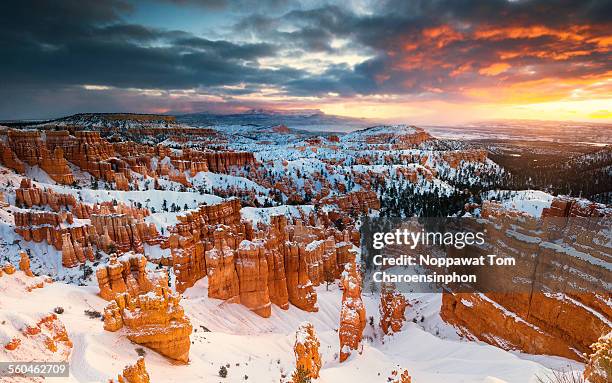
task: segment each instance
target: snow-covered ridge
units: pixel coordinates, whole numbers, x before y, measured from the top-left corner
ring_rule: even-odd
[[[397,125],[382,125],[374,126],[352,132],[345,135],[342,138],[343,141],[353,141],[357,140],[362,139],[369,136],[388,135],[398,136],[414,134],[418,132],[423,132],[423,130],[414,126],[403,124]]]
[[[485,194],[484,198],[488,200],[491,199],[499,199],[505,209],[511,209],[523,212],[537,218],[541,217],[542,213],[545,208],[550,208],[552,202],[555,197],[548,193],[541,191],[533,190],[511,191],[501,191],[490,191]]]

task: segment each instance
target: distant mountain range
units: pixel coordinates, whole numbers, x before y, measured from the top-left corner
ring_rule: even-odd
[[[5,121],[0,124],[14,127],[33,126],[44,124],[70,124],[88,126],[94,126],[114,124],[119,124],[125,127],[140,123],[160,123],[164,124],[177,122],[196,127],[250,125],[261,127],[270,127],[280,125],[284,125],[294,130],[303,131],[349,132],[377,124],[373,120],[353,118],[326,114],[317,109],[291,110],[285,111],[262,109],[253,109],[243,113],[223,114],[206,112],[187,114],[172,114],[106,113],[81,113],[56,119],[32,121]]]
[[[182,115],[177,115],[177,121],[194,126],[223,125],[244,125],[267,126],[285,125],[290,128],[298,130],[317,131],[328,131],[345,132],[363,128],[375,124],[372,120],[352,118],[333,115],[328,115],[318,110],[302,110],[280,111],[260,109],[254,109],[243,113],[229,114],[205,113],[198,113]]]

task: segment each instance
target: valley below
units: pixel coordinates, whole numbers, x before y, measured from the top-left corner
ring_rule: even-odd
[[[553,375],[601,383],[612,376],[609,363],[612,346],[612,235],[612,127],[594,124],[569,137],[572,125],[508,122],[462,129],[403,125],[364,126],[365,121],[327,120],[318,115],[285,117],[262,112],[227,117],[208,115],[81,114],[50,121],[6,122],[0,133],[0,362],[68,362],[71,374],[61,379],[24,376],[0,377],[0,382],[257,382],[526,383],[554,382]],[[474,291],[438,285],[439,292],[416,292],[408,287],[372,281],[376,270],[364,252],[367,226],[389,219],[404,221],[448,217],[486,228],[487,240],[482,252],[512,255],[518,264],[505,274],[481,277]],[[447,248],[444,260],[459,259],[467,254]],[[386,272],[406,272],[407,265],[386,266]]]

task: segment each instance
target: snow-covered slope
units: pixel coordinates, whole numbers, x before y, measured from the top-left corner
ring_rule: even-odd
[[[352,132],[345,135],[342,138],[343,141],[362,141],[369,137],[383,135],[389,135],[393,137],[415,134],[414,133],[418,132],[416,127],[403,124],[398,125],[384,125],[374,126]]]
[[[544,208],[549,208],[554,198],[551,194],[545,192],[534,190],[523,190],[521,191],[491,191],[486,194],[485,199],[500,199],[504,208],[521,211],[535,217],[540,217]]]
[[[337,331],[341,294],[337,286],[330,286],[330,292],[323,285],[317,289],[320,309],[319,313],[307,313],[292,307],[287,312],[274,307],[271,319],[263,319],[242,306],[208,298],[206,280],[202,280],[185,294],[182,304],[194,327],[189,365],[175,365],[151,350],[146,350],[145,360],[152,382],[184,382],[221,381],[218,375],[219,367],[229,364],[227,382],[244,382],[277,383],[283,375],[289,375],[295,367],[293,348],[295,330],[303,320],[312,322],[320,339],[323,358],[320,383],[333,383],[348,381],[360,383],[385,382],[390,371],[398,364],[410,370],[414,382],[425,383],[461,382],[468,383],[535,383],[537,374],[545,373],[547,369],[541,363],[558,366],[571,363],[557,358],[543,358],[538,362],[528,360],[525,356],[506,352],[488,345],[460,340],[440,321],[438,314],[440,299],[435,295],[412,296],[415,308],[424,318],[423,322],[405,324],[402,332],[391,337],[382,337],[379,331],[368,325],[363,353],[353,355],[347,362],[340,364],[337,359],[339,344]],[[139,346],[131,343],[119,332],[114,333],[103,330],[101,320],[86,315],[85,310],[101,311],[106,303],[96,295],[98,288],[77,286],[55,283],[28,293],[17,288],[24,277],[19,271],[16,275],[0,278],[0,322],[13,320],[15,311],[24,317],[37,317],[61,306],[65,311],[58,316],[65,325],[74,346],[70,359],[71,378],[62,380],[68,382],[104,382],[137,359]],[[365,294],[364,299],[368,316],[374,316],[373,323],[378,323],[378,295]],[[0,359],[6,358],[6,350],[0,350]],[[438,335],[431,333],[434,328]]]

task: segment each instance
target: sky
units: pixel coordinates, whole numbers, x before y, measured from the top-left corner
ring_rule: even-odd
[[[80,112],[193,113],[198,112],[234,113],[256,108],[280,110],[317,109],[329,114],[411,123],[445,124],[501,118],[612,122],[612,0],[344,0],[340,1],[258,0],[105,0],[25,0],[0,3],[0,119],[47,119]]]

